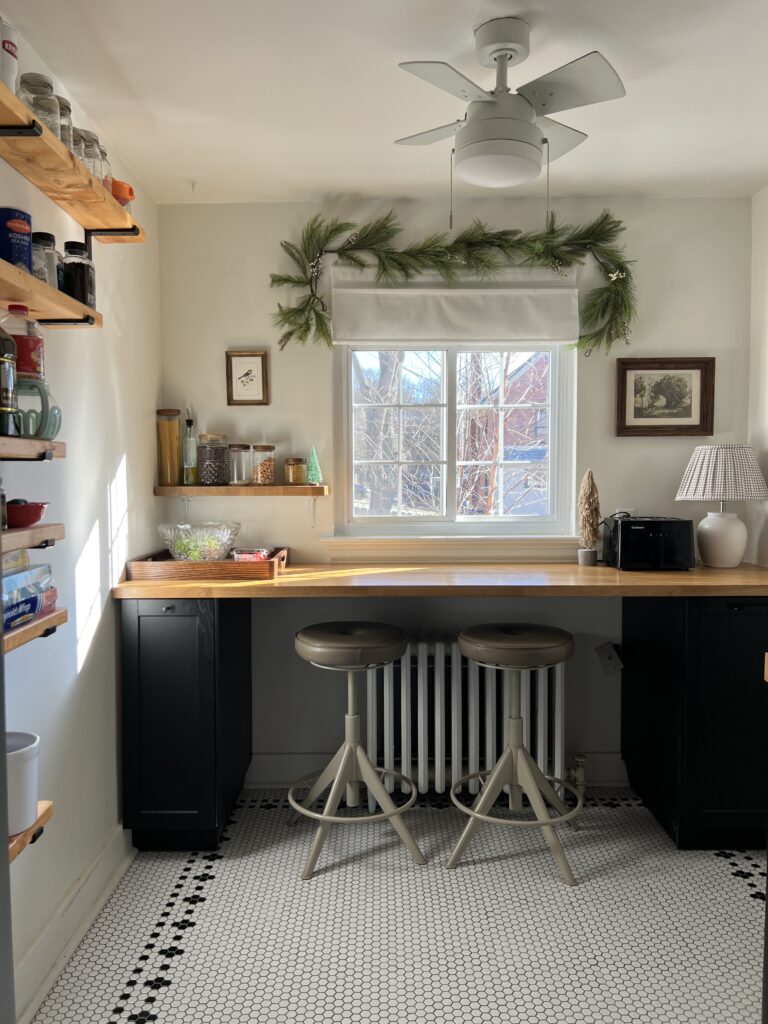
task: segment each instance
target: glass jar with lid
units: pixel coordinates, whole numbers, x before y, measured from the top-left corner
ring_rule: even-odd
[[[95,292],[95,269],[94,264],[88,253],[88,248],[84,243],[73,241],[67,241],[64,247],[63,271],[64,291],[72,297],[90,307],[95,309],[96,305]]]
[[[73,127],[72,132],[72,153],[83,163],[85,163],[85,140],[81,129],[77,127]]]
[[[229,451],[225,436],[217,434],[200,434],[198,439],[197,454],[198,484],[204,486],[220,486],[228,484],[230,475]]]
[[[84,164],[89,173],[98,180],[102,179],[101,156],[100,147],[98,138],[96,134],[90,131],[83,129],[79,129],[83,138],[84,150]]]
[[[38,121],[50,130],[56,137],[60,137],[60,112],[59,103],[54,93],[52,80],[48,76],[38,73],[26,73],[21,75],[17,92],[17,97],[30,108]]]
[[[269,486],[274,485],[275,479],[275,444],[253,444],[253,484],[261,486]]]
[[[182,480],[180,410],[169,408],[157,409],[158,472],[158,481],[161,486],[178,486]]]
[[[106,190],[111,193],[112,179],[112,173],[110,164],[108,158],[106,149],[102,143],[99,146],[101,161],[101,180]]]
[[[305,485],[307,481],[307,462],[306,458],[286,458],[284,461],[284,467],[285,483],[289,485]]]
[[[71,151],[73,148],[73,130],[71,114],[71,102],[64,97],[58,95],[54,98],[58,101],[60,114],[60,139]]]
[[[249,444],[233,443],[229,445],[230,467],[230,485],[250,485],[252,481],[252,467],[251,448]]]

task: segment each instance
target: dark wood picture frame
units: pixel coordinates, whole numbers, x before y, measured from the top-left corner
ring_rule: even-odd
[[[270,405],[268,354],[268,350],[233,350],[226,353],[227,406],[240,405]],[[261,398],[249,398],[235,397],[236,393],[234,383],[234,377],[237,358],[259,359],[261,366]]]
[[[715,357],[686,358],[666,357],[662,358],[617,358],[616,417],[616,435],[625,437],[680,436],[711,436],[714,432]],[[627,423],[626,409],[628,376],[631,371],[666,371],[671,374],[675,371],[700,371],[698,421],[690,424],[670,424],[662,418],[655,422],[649,418],[648,424]]]

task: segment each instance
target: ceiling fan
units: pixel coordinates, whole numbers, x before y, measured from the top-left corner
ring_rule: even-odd
[[[400,145],[427,145],[455,135],[455,174],[467,182],[486,187],[505,187],[519,185],[536,178],[541,172],[544,141],[548,143],[548,160],[554,160],[572,150],[587,138],[585,134],[552,119],[549,114],[624,96],[625,88],[614,68],[599,52],[593,51],[511,92],[507,85],[507,68],[525,61],[529,53],[530,30],[526,22],[514,17],[502,17],[484,23],[475,30],[476,56],[482,65],[496,68],[496,86],[490,91],[485,91],[449,64],[441,61],[400,62],[400,68],[469,103],[464,118],[430,130],[396,140]]]

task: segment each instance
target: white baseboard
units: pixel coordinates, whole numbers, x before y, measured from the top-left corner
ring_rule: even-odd
[[[106,843],[77,880],[56,911],[48,925],[16,967],[14,976],[16,996],[17,1024],[29,1024],[77,946],[114,890],[136,854],[130,842],[130,833],[118,826]]]

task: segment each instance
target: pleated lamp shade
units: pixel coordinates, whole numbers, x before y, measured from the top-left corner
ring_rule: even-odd
[[[768,500],[768,487],[751,446],[740,444],[698,445],[694,450],[684,474],[676,496],[677,501],[751,501]]]

